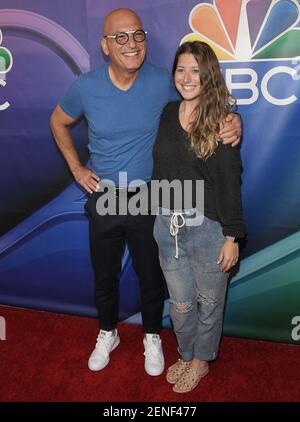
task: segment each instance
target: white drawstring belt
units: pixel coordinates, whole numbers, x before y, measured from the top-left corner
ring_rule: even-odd
[[[174,212],[172,215],[170,222],[170,234],[175,238],[176,252],[175,257],[177,260],[179,256],[178,252],[178,240],[177,236],[179,229],[185,225],[185,219],[183,215],[183,213],[178,212]],[[182,220],[182,224],[180,226],[178,222],[178,218],[179,216]]]

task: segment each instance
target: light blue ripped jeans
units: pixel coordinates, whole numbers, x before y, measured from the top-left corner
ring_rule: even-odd
[[[179,214],[171,212],[167,215],[157,214],[154,230],[154,236],[159,248],[160,263],[165,277],[170,297],[170,315],[179,346],[178,350],[183,360],[188,361],[194,358],[207,361],[215,359],[217,355],[222,331],[224,307],[228,278],[228,274],[221,272],[217,261],[222,246],[225,240],[219,223],[203,216],[199,219],[193,209]]]

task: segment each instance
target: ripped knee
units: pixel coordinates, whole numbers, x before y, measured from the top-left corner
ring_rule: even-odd
[[[212,306],[216,304],[217,300],[215,298],[206,296],[202,293],[198,293],[197,297],[196,299],[199,304],[208,305]]]
[[[189,312],[193,309],[193,305],[192,302],[176,302],[172,300],[169,301],[175,306],[175,311],[179,313],[185,313]]]

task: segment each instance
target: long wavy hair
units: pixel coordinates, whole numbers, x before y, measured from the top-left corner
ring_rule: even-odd
[[[194,108],[188,130],[191,145],[195,152],[198,158],[206,159],[212,155],[217,147],[218,143],[219,133],[222,120],[234,109],[236,101],[229,92],[223,78],[218,60],[213,50],[206,42],[197,41],[183,43],[178,49],[175,56],[173,67],[173,77],[176,70],[179,58],[183,54],[192,54],[198,64],[200,80],[201,90],[198,100],[198,104]]]

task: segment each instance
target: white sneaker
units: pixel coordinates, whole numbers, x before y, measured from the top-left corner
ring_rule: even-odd
[[[97,342],[95,348],[89,358],[88,365],[89,369],[93,371],[98,371],[104,368],[108,365],[110,358],[110,353],[120,344],[120,339],[117,330],[110,331],[100,330],[97,338]]]
[[[158,334],[146,334],[143,340],[143,342],[145,349],[144,356],[145,354],[145,370],[148,374],[152,376],[156,376],[161,375],[164,370],[164,357],[162,349],[162,342]]]

